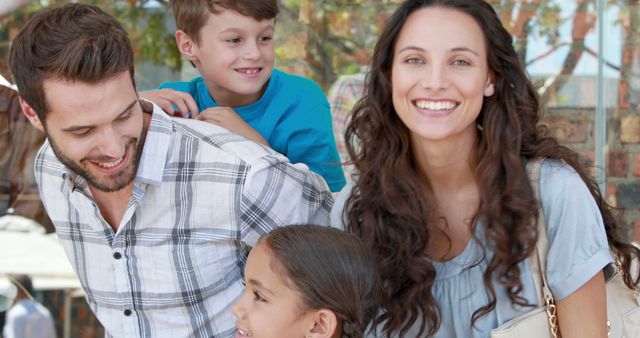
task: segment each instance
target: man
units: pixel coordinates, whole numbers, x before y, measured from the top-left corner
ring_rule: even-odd
[[[231,337],[236,331],[230,306],[243,290],[241,274],[248,250],[263,233],[290,223],[327,223],[332,200],[324,181],[303,165],[292,165],[282,156],[225,129],[199,121],[171,118],[153,104],[138,100],[133,79],[133,53],[126,33],[115,19],[94,6],[70,4],[63,7],[48,9],[34,16],[19,33],[12,44],[9,62],[19,90],[21,107],[32,124],[44,132],[47,140],[35,158],[36,180],[45,206],[86,293],[87,301],[111,337]]]
[[[56,336],[54,321],[49,311],[44,306],[32,298],[33,288],[30,277],[26,275],[20,275],[10,278],[17,288],[16,303],[6,312],[6,322],[3,331],[3,338],[55,338]]]

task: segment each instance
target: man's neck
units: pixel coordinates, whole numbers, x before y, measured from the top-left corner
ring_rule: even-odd
[[[99,209],[101,214],[107,223],[110,225],[114,232],[117,232],[133,192],[133,183],[131,183],[122,189],[114,192],[103,192],[89,185],[89,188],[96,204]]]

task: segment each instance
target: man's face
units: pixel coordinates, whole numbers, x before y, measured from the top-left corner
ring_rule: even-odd
[[[135,177],[144,139],[143,114],[129,72],[123,72],[101,83],[91,84],[52,79],[48,79],[43,82],[44,91],[49,108],[44,126],[44,131],[58,159],[72,171],[87,180],[90,186],[104,192],[118,191],[129,185]]]

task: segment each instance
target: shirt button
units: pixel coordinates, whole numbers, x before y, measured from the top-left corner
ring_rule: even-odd
[[[114,258],[118,260],[118,258],[119,260],[122,256],[120,252],[115,252],[113,255]]]
[[[133,312],[129,309],[125,309],[127,310],[124,310],[124,315],[126,316],[130,316],[132,313]]]

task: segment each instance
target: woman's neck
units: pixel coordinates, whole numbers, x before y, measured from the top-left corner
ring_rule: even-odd
[[[460,137],[452,141],[448,140],[439,142],[433,142],[423,141],[414,137],[412,141],[413,153],[417,163],[417,169],[421,176],[426,180],[436,196],[440,194],[449,194],[466,188],[470,185],[476,185],[475,167],[478,160],[477,149],[477,133],[467,133],[468,136]]]

